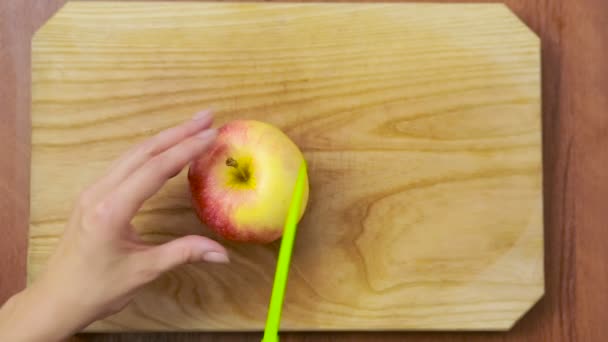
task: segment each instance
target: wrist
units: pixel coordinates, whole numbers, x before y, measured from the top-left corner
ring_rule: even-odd
[[[42,318],[37,308],[33,305],[31,300],[32,292],[31,288],[26,289],[15,295],[9,299],[0,311],[0,340],[5,341],[12,341],[35,342],[49,340],[49,337],[46,331],[41,330],[41,327],[50,326],[45,322],[40,322]]]
[[[74,287],[68,286],[63,282],[64,278],[60,277],[50,276],[47,274],[34,283],[28,290],[28,305],[36,311],[35,316],[40,325],[40,330],[44,332],[45,341],[64,341],[84,328],[90,322],[89,313],[83,306],[83,301],[79,291],[75,291]]]
[[[57,305],[50,294],[46,294],[42,289],[35,285],[27,288],[10,299],[0,311],[0,341],[46,342],[57,341],[63,341],[73,334],[78,328],[77,323],[70,320],[69,316],[66,316],[61,305]]]

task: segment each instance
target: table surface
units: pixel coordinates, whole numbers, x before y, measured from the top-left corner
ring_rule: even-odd
[[[417,333],[292,333],[282,335],[282,341],[438,341],[602,341],[608,340],[608,326],[605,322],[608,312],[608,249],[601,248],[608,237],[608,211],[605,204],[608,193],[608,142],[608,68],[605,61],[608,50],[608,0],[512,0],[505,3],[541,37],[543,65],[543,140],[545,212],[545,249],[546,295],[509,333],[493,333],[487,332]],[[30,133],[30,41],[32,33],[64,2],[60,0],[37,1],[33,0],[10,1],[0,1],[0,268],[0,304],[25,286],[26,256],[29,203]],[[261,334],[130,334],[126,335],[79,335],[73,341],[257,341]]]

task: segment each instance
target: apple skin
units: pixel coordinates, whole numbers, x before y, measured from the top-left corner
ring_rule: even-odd
[[[200,220],[212,230],[225,239],[233,241],[255,243],[269,243],[281,237],[299,169],[304,159],[302,153],[292,140],[278,128],[267,123],[253,120],[234,120],[219,128],[217,138],[207,151],[193,161],[188,172],[188,179],[194,208]],[[309,190],[308,178],[306,178],[302,204],[299,219],[303,216],[307,206]]]

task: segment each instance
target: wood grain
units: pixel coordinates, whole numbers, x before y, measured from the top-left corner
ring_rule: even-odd
[[[505,2],[542,38],[545,213],[546,293],[543,299],[508,333],[336,333],[284,333],[281,340],[293,341],[532,341],[586,341],[605,341],[608,337],[608,326],[603,322],[608,313],[608,296],[604,290],[608,285],[604,261],[608,255],[602,244],[608,236],[605,224],[608,220],[607,213],[603,208],[604,199],[608,194],[608,178],[605,173],[593,172],[593,177],[585,176],[606,164],[606,118],[604,114],[608,109],[605,98],[596,95],[608,89],[608,68],[601,60],[608,53],[607,2],[600,0],[511,0]],[[22,287],[25,279],[25,248],[27,227],[28,181],[17,179],[29,173],[29,161],[23,154],[29,150],[29,39],[34,29],[43,23],[63,1],[0,1],[0,126],[0,180],[2,209],[0,213],[0,303]],[[87,334],[74,339],[80,341],[253,341],[259,339],[259,334]]]
[[[34,280],[57,242],[79,191],[103,173],[110,162],[135,142],[186,119],[202,108],[216,108],[219,124],[234,118],[253,118],[277,124],[300,146],[309,162],[311,187],[310,207],[299,230],[282,322],[284,330],[438,330],[442,329],[499,330],[507,329],[543,295],[543,268],[541,156],[540,59],[538,38],[502,5],[364,4],[274,4],[128,3],[69,3],[36,34],[32,47],[32,144],[31,215],[28,274]],[[188,266],[172,272],[145,288],[122,313],[88,327],[90,331],[259,330],[263,327],[278,247],[230,244],[231,266]],[[156,242],[203,231],[191,208],[184,171],[144,206],[134,221],[143,237]]]

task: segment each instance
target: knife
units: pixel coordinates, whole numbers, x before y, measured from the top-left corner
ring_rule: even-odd
[[[280,247],[274,281],[271,296],[266,324],[263,337],[262,342],[279,342],[278,333],[285,291],[288,275],[290,262],[295,236],[300,211],[302,203],[302,197],[304,190],[307,171],[306,163],[304,160],[299,169],[294,191],[284,227],[283,235]]]

